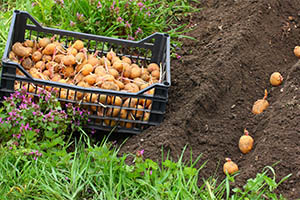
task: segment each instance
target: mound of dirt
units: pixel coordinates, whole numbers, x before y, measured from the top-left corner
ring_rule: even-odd
[[[161,156],[161,146],[165,151],[169,151],[172,157],[177,158],[181,153],[185,145],[192,149],[195,158],[202,153],[201,163],[208,160],[206,167],[202,170],[200,175],[204,177],[210,176],[217,172],[217,177],[224,178],[222,167],[225,157],[229,157],[239,165],[241,174],[237,177],[237,185],[243,185],[248,178],[252,178],[266,166],[281,161],[275,166],[276,174],[280,179],[292,172],[292,177],[281,186],[278,191],[290,199],[300,198],[300,91],[299,87],[300,79],[300,63],[296,64],[298,60],[293,53],[294,47],[300,44],[300,9],[299,0],[271,0],[267,1],[247,0],[208,0],[201,4],[202,11],[193,15],[190,22],[196,28],[188,34],[197,40],[185,40],[183,48],[177,52],[183,57],[179,60],[172,60],[171,67],[172,85],[169,91],[169,101],[164,121],[161,125],[150,128],[141,134],[129,138],[122,148],[120,152],[135,152],[141,149],[145,149],[145,157],[158,161]],[[255,140],[254,148],[247,156],[240,153],[237,143],[246,127]],[[266,111],[259,115],[252,114],[251,109],[254,102],[264,96],[264,88],[269,91],[268,99],[270,106]],[[269,82],[269,77],[274,71],[278,71],[285,77],[282,86],[272,87]]]

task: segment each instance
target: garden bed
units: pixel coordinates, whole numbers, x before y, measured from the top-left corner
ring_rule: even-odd
[[[135,152],[139,149],[145,149],[145,156],[154,160],[161,158],[161,146],[174,157],[178,156],[187,143],[192,150],[195,157],[203,153],[201,161],[208,161],[206,166],[201,172],[201,176],[210,176],[215,172],[218,177],[224,178],[222,167],[225,157],[229,157],[239,165],[241,174],[236,177],[236,185],[243,185],[248,178],[254,177],[264,166],[273,164],[280,161],[275,167],[276,175],[280,178],[292,173],[292,177],[282,184],[278,191],[290,199],[300,198],[299,188],[300,168],[299,154],[300,150],[300,124],[299,93],[300,71],[298,60],[293,53],[294,47],[300,44],[300,18],[298,14],[300,7],[299,2],[295,0],[287,1],[282,0],[278,1],[231,1],[225,0],[219,1],[207,0],[200,6],[204,9],[199,13],[194,14],[189,23],[196,28],[187,35],[195,37],[198,41],[185,40],[183,48],[177,52],[182,56],[179,60],[172,59],[172,85],[169,91],[170,96],[165,121],[159,126],[150,128],[142,134],[130,138],[122,148],[122,152]],[[241,154],[237,145],[244,128],[248,129],[255,141],[253,151],[246,155]],[[265,87],[269,92],[268,100],[271,106],[263,113],[257,116],[251,113],[252,104],[258,99],[262,98]],[[282,85],[278,87],[272,87],[269,82],[269,77],[274,71],[278,71],[285,77]]]

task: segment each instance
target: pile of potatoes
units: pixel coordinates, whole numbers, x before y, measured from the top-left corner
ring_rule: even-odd
[[[98,88],[118,91],[135,93],[149,86],[154,83],[160,82],[161,74],[160,67],[155,63],[151,63],[147,66],[140,66],[132,62],[131,59],[125,56],[120,57],[112,50],[108,52],[105,56],[98,57],[98,52],[93,53],[89,53],[85,47],[83,41],[79,40],[69,44],[67,48],[61,43],[51,38],[44,37],[38,41],[27,40],[22,43],[18,42],[12,45],[12,50],[9,54],[9,59],[22,65],[24,69],[28,71],[33,78],[52,81],[67,84],[90,88]],[[141,109],[151,109],[151,100],[130,98],[122,98],[118,96],[111,96],[77,92],[61,88],[58,97],[65,99],[75,100],[85,102],[91,102],[101,106],[91,106],[91,110],[95,112],[100,116],[105,116],[120,117],[126,119],[132,119],[149,120],[149,113],[141,111]],[[34,92],[36,86],[32,84],[28,85],[29,92]],[[117,122],[113,121],[104,122],[112,126]],[[151,95],[154,93],[154,89],[145,92]],[[131,123],[125,123],[124,126],[130,129]],[[116,107],[106,109],[106,105],[112,105]],[[23,75],[18,69],[17,75]],[[135,110],[129,109],[119,109],[122,108],[135,108]],[[48,85],[45,89],[52,89]]]

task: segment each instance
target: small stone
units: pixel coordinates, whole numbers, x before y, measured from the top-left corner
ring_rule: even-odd
[[[231,109],[235,108],[236,106],[234,103],[231,107]]]
[[[282,88],[281,87],[280,92],[283,92],[285,90]]]
[[[142,142],[144,142],[144,139],[142,138],[139,140]]]

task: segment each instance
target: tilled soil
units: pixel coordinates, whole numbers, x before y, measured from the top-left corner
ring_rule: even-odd
[[[300,45],[300,0],[207,0],[201,4],[201,12],[194,14],[190,21],[195,29],[188,34],[197,40],[184,40],[184,47],[177,52],[183,57],[179,60],[173,59],[171,63],[171,69],[172,85],[169,90],[169,100],[164,122],[158,126],[150,128],[139,135],[130,137],[122,147],[121,152],[135,152],[141,149],[145,149],[145,157],[158,161],[161,157],[161,147],[165,152],[170,150],[170,155],[175,159],[181,154],[185,145],[192,149],[194,158],[202,154],[199,165],[208,160],[206,166],[200,173],[200,177],[208,177],[214,174],[221,178],[225,177],[222,171],[222,166],[227,156],[239,165],[240,173],[236,178],[236,186],[244,185],[247,179],[252,178],[266,166],[279,162],[274,167],[278,180],[291,173],[293,174],[277,191],[289,199],[300,198],[300,63],[293,53],[294,46]],[[245,155],[240,152],[237,145],[244,128],[248,129],[255,142],[253,150]],[[264,96],[264,89],[268,90],[269,94],[268,99],[270,105],[266,111],[258,115],[254,115],[251,111],[253,103]],[[272,87],[269,82],[270,75],[277,70],[284,76],[284,83],[277,87]]]

